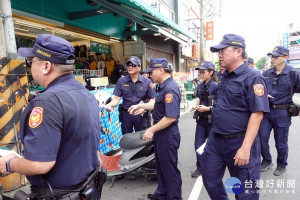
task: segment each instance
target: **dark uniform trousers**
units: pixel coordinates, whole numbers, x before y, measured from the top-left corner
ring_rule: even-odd
[[[201,159],[203,182],[211,199],[214,200],[229,200],[222,181],[225,170],[227,166],[230,173],[231,177],[235,177],[239,179],[244,189],[244,191],[240,194],[235,195],[236,199],[241,200],[259,200],[259,188],[257,188],[255,182],[260,179],[260,148],[259,139],[257,136],[253,143],[250,154],[250,160],[248,165],[242,166],[234,166],[234,157],[237,151],[241,147],[244,137],[227,138],[223,138],[212,132],[209,136],[204,152],[201,156]],[[245,192],[245,182],[249,182],[252,181],[252,188],[246,187],[249,192]]]
[[[182,184],[180,172],[177,166],[178,162],[178,154],[177,150],[179,149],[180,141],[180,135],[179,130],[177,125],[170,125],[170,126],[160,131],[154,133],[154,148],[156,163],[157,174],[158,182],[158,186],[154,194],[161,200],[181,200],[181,188]]]
[[[144,115],[143,116],[139,115],[131,115],[131,114],[126,111],[128,110],[123,110],[122,113],[122,122],[121,126],[122,132],[123,135],[129,133],[133,132],[133,127],[135,131],[135,132],[143,130],[145,130],[147,125],[146,123],[146,119]]]
[[[194,142],[195,150],[197,150],[205,141],[207,137],[208,139],[209,134],[211,130],[211,125],[212,124],[208,123],[208,120],[203,118],[200,118],[197,122],[195,138],[195,144]],[[196,162],[197,170],[203,171],[202,170],[201,165],[200,154],[196,153],[197,160]]]
[[[288,140],[289,128],[291,124],[291,118],[288,114],[288,111],[283,109],[270,109],[270,113],[268,113],[264,114],[264,117],[260,125],[259,134],[261,142],[261,152],[263,159],[264,160],[268,161],[272,161],[272,159],[269,148],[269,140],[272,128],[273,128],[274,132],[275,145],[278,153],[277,160],[277,165],[279,166],[283,166],[283,167],[287,166],[288,150]]]

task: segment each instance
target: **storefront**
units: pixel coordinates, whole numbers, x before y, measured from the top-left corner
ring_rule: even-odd
[[[175,68],[179,65],[179,59],[180,53],[178,49],[179,49],[179,43],[171,39],[166,40],[165,37],[163,37],[159,35],[155,36],[156,35],[143,35],[145,36],[141,36],[141,40],[143,40],[146,44],[146,59],[147,63],[149,63],[151,58],[165,58],[167,59],[169,64],[173,66],[175,71],[176,71],[180,70]]]
[[[109,37],[78,28],[73,27],[60,27],[57,25],[40,21],[33,19],[28,19],[21,16],[14,15],[13,18],[17,48],[24,47],[32,47],[38,34],[52,34],[63,38],[69,41],[74,46],[76,59],[76,69],[74,73],[77,79],[85,85],[88,77],[109,77],[114,69],[115,61],[117,59],[123,59],[119,57],[115,58],[117,54],[123,54],[121,53],[116,53],[115,48],[123,50],[122,43],[118,40],[111,41]],[[28,75],[30,89],[39,87],[32,81],[32,77]],[[105,80],[103,84],[108,84]]]

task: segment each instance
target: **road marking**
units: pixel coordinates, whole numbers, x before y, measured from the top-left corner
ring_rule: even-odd
[[[198,200],[198,198],[199,196],[203,185],[202,176],[199,176],[196,181],[193,188],[191,193],[188,199],[189,200]]]

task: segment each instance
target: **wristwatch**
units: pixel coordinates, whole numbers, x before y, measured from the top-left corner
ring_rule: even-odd
[[[9,159],[6,161],[6,171],[11,173],[14,172],[10,170],[10,161],[16,158],[19,158],[17,157],[13,157]]]

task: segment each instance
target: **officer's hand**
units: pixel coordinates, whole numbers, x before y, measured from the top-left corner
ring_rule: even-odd
[[[143,136],[143,140],[147,141],[151,141],[153,137],[154,133],[155,132],[152,132],[150,128],[148,129],[147,129]]]
[[[199,105],[198,107],[197,105],[197,110],[200,112],[205,112],[210,110],[210,108],[203,105]]]
[[[112,110],[112,106],[111,108],[110,104],[105,105],[101,106],[108,112],[111,112]]]
[[[135,112],[139,110],[139,109],[138,105],[132,105],[128,110],[129,113],[133,115]]]
[[[145,113],[145,109],[139,109],[132,114],[136,115],[143,115]]]
[[[16,154],[12,154],[14,153],[10,154],[6,156],[0,157],[0,171],[1,175],[7,175],[12,173],[7,172],[6,169],[6,161],[13,157],[17,157]]]
[[[249,163],[250,155],[250,149],[247,149],[243,147],[241,147],[237,152],[234,158],[235,161],[234,164],[235,165],[241,166],[246,165]]]
[[[193,111],[197,108],[193,106],[192,108],[191,106],[190,112],[195,112]]]

